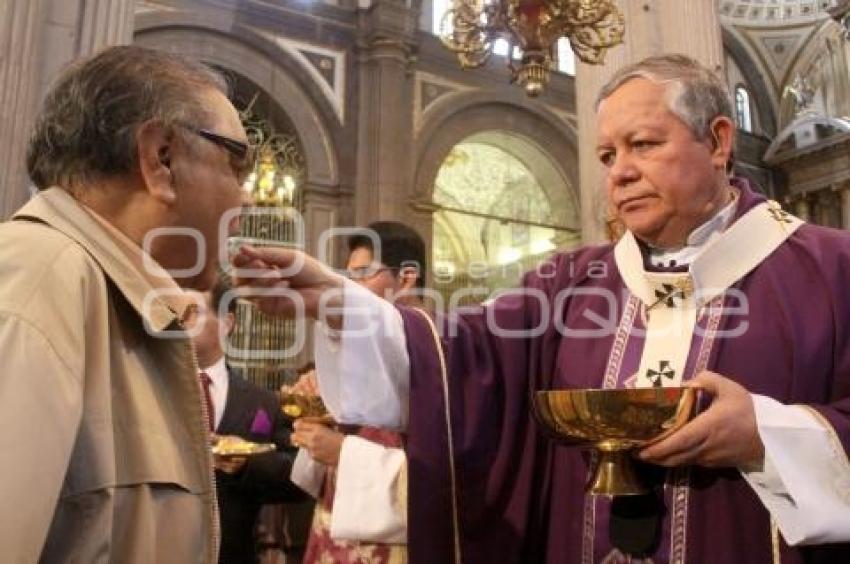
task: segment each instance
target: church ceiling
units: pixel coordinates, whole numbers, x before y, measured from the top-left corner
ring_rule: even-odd
[[[736,25],[772,27],[813,23],[828,16],[827,10],[838,4],[838,0],[719,0],[720,15]]]
[[[830,19],[829,9],[835,6],[840,0],[717,0],[722,24],[741,40],[757,68],[768,78],[776,96],[781,96],[786,85],[793,81],[797,66],[813,42],[814,37]]]

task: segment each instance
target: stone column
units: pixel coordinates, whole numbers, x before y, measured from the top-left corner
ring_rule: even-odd
[[[417,231],[425,243],[425,254],[426,260],[425,271],[425,285],[427,289],[433,287],[434,259],[434,215],[435,211],[432,206],[418,206],[406,217],[405,222]]]
[[[794,214],[800,219],[807,222],[811,222],[811,207],[809,202],[809,198],[807,194],[798,194],[794,200]]]
[[[0,79],[0,188],[2,195],[0,202],[0,219],[5,219],[28,198],[28,181],[24,164],[28,132],[38,97],[39,80],[32,63],[39,60],[41,51],[40,32],[43,19],[44,2],[40,0],[6,0],[0,9]]]
[[[841,207],[841,225],[843,229],[850,230],[850,182],[846,182],[839,187]]]
[[[346,225],[350,223],[340,218],[340,212],[345,206],[341,204],[339,191],[321,186],[308,184],[304,188],[304,200],[303,216],[305,231],[305,239],[306,251],[314,256],[320,256],[318,245],[323,233],[330,229],[339,225]],[[293,361],[293,366],[300,366],[313,359],[313,323],[308,321],[308,330],[304,338],[304,346]],[[330,249],[325,250],[331,267],[342,267],[342,254],[345,250],[345,241],[340,241],[338,237],[330,240]]]
[[[305,228],[305,242],[307,252],[315,257],[320,255],[319,243],[322,236],[328,229],[341,225],[350,225],[350,219],[339,217],[344,207],[340,201],[340,195],[324,188],[307,185],[304,192],[304,206],[303,217]],[[328,257],[330,266],[335,267],[341,266],[344,243],[333,239],[331,249],[324,249],[321,254]]]
[[[606,207],[603,170],[597,161],[594,149],[596,117],[594,105],[599,89],[618,68],[651,55],[666,53],[682,53],[693,57],[722,75],[723,55],[720,27],[716,1],[651,0],[617,0],[623,12],[626,26],[625,44],[614,48],[607,53],[605,63],[601,66],[577,64],[576,109],[579,128],[580,188],[582,212],[582,239],[585,244],[606,241],[605,223]]]
[[[25,153],[31,127],[40,103],[50,84],[67,64],[75,58],[89,54],[107,45],[131,43],[135,0],[93,0],[86,2],[71,2],[67,0],[5,0],[0,8],[0,126],[0,219],[5,219],[26,201],[30,195],[29,182],[25,169]]]
[[[418,9],[411,8],[405,0],[375,0],[369,9],[361,13],[363,34],[359,46],[359,115],[355,218],[357,225],[378,219],[391,219],[402,220],[408,211],[407,204],[412,188],[409,184],[412,177],[412,95],[413,81],[410,69],[413,42],[418,24]]]
[[[820,225],[830,227],[835,227],[833,218],[835,210],[836,204],[832,191],[827,188],[817,191],[812,194],[813,202],[813,209],[811,214],[814,218],[815,222]]]

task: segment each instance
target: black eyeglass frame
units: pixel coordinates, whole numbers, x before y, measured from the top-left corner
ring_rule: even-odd
[[[185,124],[178,124],[183,128],[225,149],[232,156],[239,160],[238,167],[240,175],[245,175],[254,169],[256,155],[254,146],[214,132],[204,128],[199,128]]]
[[[223,147],[234,156],[240,159],[244,159],[248,156],[249,150],[249,144],[218,134],[206,129],[192,129],[196,134],[218,145]]]
[[[357,282],[357,281],[370,280],[375,278],[384,272],[390,272],[396,275],[402,269],[398,267],[378,266],[370,265],[368,266],[360,267],[346,272],[346,277],[351,280]]]

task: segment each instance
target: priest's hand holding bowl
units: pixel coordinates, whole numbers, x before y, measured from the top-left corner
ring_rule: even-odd
[[[312,459],[329,466],[338,466],[344,435],[339,432],[316,420],[306,419],[295,420],[294,425],[295,431],[291,438],[292,442],[302,448],[306,449]]]
[[[750,393],[739,384],[730,379],[709,371],[703,371],[684,385],[696,388],[713,397],[710,406],[668,437],[640,450],[638,455],[641,460],[663,466],[698,465],[708,467],[737,467],[742,468],[761,467],[764,457],[764,447],[757,430],[754,407]]]

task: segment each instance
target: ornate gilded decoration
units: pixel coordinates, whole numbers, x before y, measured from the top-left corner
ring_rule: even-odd
[[[462,67],[466,69],[479,67],[486,63],[493,52],[495,39],[504,38],[510,43],[509,53],[513,53],[516,46],[521,52],[519,63],[508,57],[512,80],[524,88],[528,96],[538,96],[548,82],[550,70],[555,59],[557,39],[567,37],[576,56],[585,63],[602,65],[606,50],[622,42],[624,31],[624,17],[613,0],[454,0],[453,7],[442,17],[441,38],[446,47],[456,53]]]
[[[279,130],[271,120],[255,111],[259,94],[239,114],[250,143],[256,147],[258,157],[255,167],[243,184],[244,196],[239,236],[234,238],[232,244],[246,243],[259,246],[281,246],[298,245],[303,237],[303,227],[299,228],[299,213],[303,207],[303,185],[306,175],[304,159],[297,136],[289,130]],[[259,385],[276,390],[283,381],[287,369],[295,368],[297,360],[290,354],[284,354],[279,351],[288,351],[296,341],[296,323],[292,320],[279,319],[265,315],[248,302],[240,300],[237,306],[235,327],[230,339],[228,351],[228,363],[242,370],[245,377]]]
[[[252,109],[258,97],[256,95],[246,109],[239,113],[250,143],[257,147],[257,164],[254,171],[250,173],[243,186],[253,205],[284,207],[300,207],[295,199],[297,187],[303,183],[305,170],[303,156],[299,148],[296,135],[275,131],[271,123],[254,114]]]

